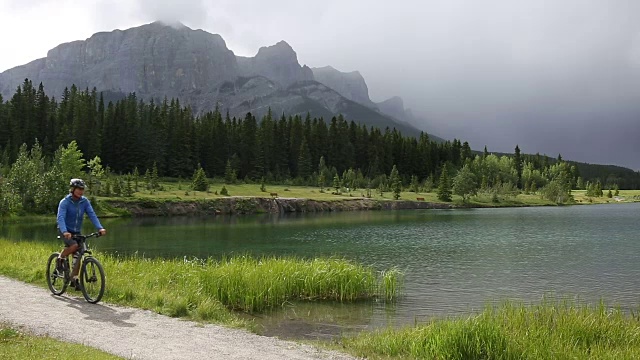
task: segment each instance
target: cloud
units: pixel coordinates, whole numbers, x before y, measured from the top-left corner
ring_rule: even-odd
[[[434,134],[468,140],[475,149],[482,149],[486,143],[494,151],[511,151],[518,143],[525,152],[573,154],[576,160],[620,163],[640,169],[640,84],[640,2],[632,0],[597,1],[565,0],[480,1],[462,0],[398,0],[391,2],[357,0],[291,1],[228,0],[208,1],[96,0],[92,2],[38,0],[28,3],[12,0],[0,4],[0,31],[6,34],[21,28],[20,37],[5,36],[6,54],[0,60],[0,70],[46,55],[47,50],[62,42],[86,38],[95,32],[126,28],[157,20],[176,22],[221,35],[237,55],[254,56],[260,48],[285,39],[296,50],[300,62],[312,66],[331,65],[343,71],[358,70],[366,78],[372,100],[380,101],[395,95],[403,97],[406,106],[425,119],[421,126]],[[28,16],[30,20],[28,26],[21,20]]]
[[[135,1],[136,6],[135,12],[139,14],[141,19],[151,22],[156,21],[162,21],[166,23],[183,23],[188,24],[193,27],[201,27],[207,22],[208,16],[207,8],[205,4],[204,0],[139,0]]]

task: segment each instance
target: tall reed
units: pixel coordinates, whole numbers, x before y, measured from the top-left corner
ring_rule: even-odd
[[[103,301],[118,303],[149,309],[173,316],[189,316],[199,319],[234,323],[238,319],[228,309],[250,312],[258,312],[277,307],[292,301],[308,301],[327,300],[348,302],[378,298],[393,300],[399,295],[397,285],[401,280],[401,275],[396,269],[379,275],[373,268],[338,258],[318,258],[314,259],[240,256],[226,257],[219,259],[178,259],[166,260],[141,256],[119,257],[97,253],[98,259],[103,263],[107,276],[107,285]],[[44,285],[45,262],[50,252],[59,248],[38,243],[24,242],[16,243],[0,239],[0,247],[6,252],[0,259],[0,274]]]
[[[578,305],[570,301],[552,301],[546,300],[539,304],[531,306],[510,302],[494,307],[488,307],[480,314],[462,318],[441,319],[406,329],[388,329],[373,333],[363,333],[355,337],[342,339],[344,347],[358,356],[401,358],[434,359],[640,359],[640,320],[617,309],[611,309],[602,303],[595,305]]]

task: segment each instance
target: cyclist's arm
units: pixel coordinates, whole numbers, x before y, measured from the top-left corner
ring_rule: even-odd
[[[59,229],[61,233],[63,233],[67,232],[67,229],[65,217],[66,217],[67,205],[65,199],[62,199],[59,204],[58,208],[57,217],[57,224]]]
[[[90,202],[87,199],[86,212],[89,218],[93,224],[96,228],[96,229],[101,230],[105,228],[101,225],[101,224]]]

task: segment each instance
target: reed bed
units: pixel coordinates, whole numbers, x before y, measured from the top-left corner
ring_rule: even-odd
[[[595,305],[578,305],[571,301],[553,301],[545,300],[541,304],[529,306],[517,303],[507,302],[499,306],[487,307],[482,313],[464,318],[442,319],[404,329],[388,329],[372,333],[363,333],[355,337],[343,339],[343,346],[355,355],[373,358],[454,359],[640,359],[640,319],[636,313],[626,313],[618,309],[610,309],[603,303]]]
[[[245,325],[230,309],[253,313],[275,308],[294,301],[316,301],[323,300],[347,302],[375,299],[394,301],[399,295],[402,273],[393,269],[379,274],[372,268],[338,258],[318,258],[314,259],[267,257],[236,256],[219,259],[178,259],[166,260],[139,256],[121,257],[97,253],[98,259],[103,263],[107,277],[107,285],[103,301],[142,308],[177,317],[184,317],[230,324]],[[51,252],[60,249],[54,245],[28,242],[17,243],[0,239],[0,247],[4,253],[0,260],[0,273],[20,280],[45,286],[45,262]]]

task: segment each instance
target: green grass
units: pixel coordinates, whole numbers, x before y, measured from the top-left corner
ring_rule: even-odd
[[[238,310],[251,313],[279,307],[288,302],[314,300],[352,301],[380,298],[392,301],[397,297],[402,283],[400,272],[392,270],[379,274],[371,268],[338,258],[311,259],[237,256],[223,259],[190,260],[184,259],[168,260],[139,257],[119,258],[98,253],[98,258],[104,266],[107,277],[107,285],[103,301],[156,311],[166,315],[227,324],[234,326],[248,326],[232,310]],[[0,239],[3,255],[0,259],[0,274],[45,287],[45,262],[51,252],[59,249],[55,245],[27,242],[15,243],[5,239]]]
[[[62,342],[48,337],[36,336],[5,324],[0,323],[0,359],[60,359],[95,359],[99,360],[108,359],[121,359],[121,358],[90,347],[76,344]]]
[[[640,202],[640,190],[620,190],[618,197],[625,199],[622,201],[617,201],[616,199],[607,197],[608,189],[607,190],[603,190],[604,196],[600,197],[590,197],[586,196],[586,190],[573,190],[572,193],[575,199],[576,203],[581,204],[604,204],[608,203],[631,202]]]
[[[349,192],[343,192],[338,195],[331,194],[335,189],[325,188],[322,193],[319,187],[280,185],[266,185],[266,192],[260,191],[260,184],[237,184],[227,185],[218,182],[211,183],[210,192],[195,192],[190,189],[190,184],[185,182],[181,183],[170,181],[161,182],[162,190],[152,194],[146,190],[137,191],[132,198],[116,198],[131,201],[203,200],[208,199],[221,199],[226,197],[220,194],[223,185],[228,189],[229,196],[240,197],[258,197],[271,198],[271,193],[277,193],[279,198],[300,198],[324,201],[334,201],[366,197],[366,189],[359,189]],[[494,207],[521,206],[556,205],[551,202],[541,199],[540,195],[533,194],[529,195],[520,194],[494,203],[490,196],[474,196],[464,205],[460,196],[454,195],[451,204],[469,206],[490,206]],[[447,203],[438,199],[436,192],[417,192],[405,191],[400,193],[400,200],[416,201],[420,198],[425,199],[420,201],[435,203]],[[371,194],[371,200],[386,201],[394,200],[392,191],[381,194],[373,188]],[[99,199],[116,199],[102,197]]]
[[[508,302],[496,307],[487,307],[482,313],[464,318],[440,319],[423,325],[402,329],[387,329],[372,333],[365,333],[341,340],[343,348],[355,355],[371,358],[454,359],[634,359],[640,358],[640,319],[637,315],[629,316],[618,310],[608,308],[602,303],[595,306],[577,305],[569,301],[544,301],[538,305],[528,306]]]

